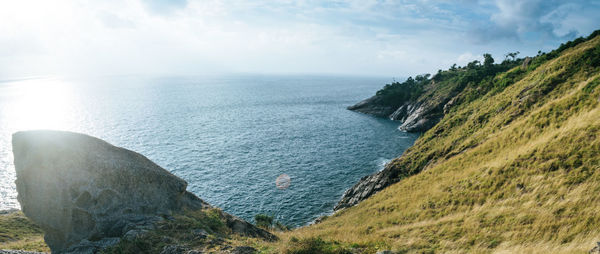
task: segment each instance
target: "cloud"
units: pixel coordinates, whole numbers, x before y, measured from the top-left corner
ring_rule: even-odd
[[[575,38],[577,36],[585,35],[593,30],[593,26],[597,26],[599,20],[598,15],[591,14],[591,12],[600,13],[600,7],[590,1],[570,1],[548,0],[497,0],[493,2],[494,10],[489,14],[489,18],[481,20],[477,26],[473,27],[471,34],[475,43],[489,43],[490,41],[507,39],[520,41],[525,40],[567,40]],[[585,17],[575,22],[576,16]],[[577,22],[580,27],[574,26],[570,24]],[[586,13],[586,15],[578,16],[582,13]]]
[[[149,10],[157,14],[169,14],[174,11],[185,8],[187,6],[188,2],[187,0],[142,0],[142,2],[148,9]]]
[[[135,25],[133,21],[123,17],[121,17],[113,13],[106,11],[100,11],[98,14],[98,18],[100,19],[103,24],[110,28],[134,28]]]
[[[399,76],[407,76],[446,68],[456,62],[472,60],[487,52],[499,55],[519,50],[525,55],[553,48],[575,35],[585,35],[598,28],[600,7],[596,3],[583,1],[525,0],[521,1],[461,0],[382,1],[374,0],[324,1],[308,0],[298,1],[276,0],[243,1],[239,0],[185,0],[61,1],[24,0],[5,3],[0,10],[0,67],[0,78],[40,75],[92,75],[115,74],[182,75],[211,72],[330,73]]]

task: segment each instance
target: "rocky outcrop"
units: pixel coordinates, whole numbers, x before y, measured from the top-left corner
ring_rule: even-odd
[[[383,99],[378,95],[373,96],[354,105],[346,108],[350,110],[375,116],[388,118],[392,120],[400,121],[402,123],[398,128],[403,131],[410,132],[422,132],[426,131],[434,126],[439,122],[445,113],[453,104],[448,105],[452,97],[458,92],[454,91],[446,94],[434,94],[435,82],[429,88],[432,92],[427,92],[422,96],[415,100],[403,102],[400,106],[396,107],[383,103]]]
[[[76,133],[56,131],[27,131],[13,134],[12,142],[17,181],[18,200],[25,215],[41,227],[45,233],[45,241],[54,253],[93,253],[100,249],[116,244],[122,236],[133,233],[153,229],[155,223],[185,209],[203,209],[211,206],[186,190],[187,183],[154,163],[142,155],[129,150],[117,147],[94,137]],[[236,217],[228,215],[227,224],[236,232],[246,235],[270,238],[275,237]]]
[[[356,104],[351,106],[347,107],[347,109],[354,111],[379,117],[389,117],[396,109],[391,106],[387,106],[379,102],[381,100],[380,96],[375,95]]]
[[[437,123],[441,118],[441,114],[432,111],[432,109],[418,102],[407,102],[399,107],[397,108],[390,106],[386,106],[378,103],[379,99],[377,95],[346,108],[346,109],[379,117],[383,117],[402,122],[402,123],[399,127],[400,130],[410,132],[422,132],[427,130]]]
[[[393,160],[385,166],[383,170],[371,175],[363,177],[359,182],[349,189],[343,194],[342,198],[334,208],[335,211],[356,205],[374,194],[399,181],[406,176],[407,172],[402,167],[400,163],[397,163],[397,160],[401,160],[402,156]]]
[[[225,224],[235,233],[245,236],[256,237],[271,241],[276,240],[278,238],[267,231],[257,227],[250,223],[237,217],[224,213]]]
[[[334,208],[334,211],[353,206],[357,204],[361,201],[367,198],[373,194],[385,188],[390,184],[389,179],[388,172],[385,170],[372,175],[366,176],[361,179],[358,183],[351,188],[347,190],[344,194],[342,198]]]
[[[521,64],[521,69],[524,70],[526,70],[529,65],[533,59],[534,58],[532,58],[528,56],[523,60],[522,66]]]
[[[398,128],[403,131],[412,132],[422,132],[426,131],[431,128],[440,121],[443,115],[439,109],[441,105],[437,105],[429,106],[428,105],[416,102],[411,103],[407,103],[401,106],[388,117],[392,120],[396,120],[402,122],[402,123]]]

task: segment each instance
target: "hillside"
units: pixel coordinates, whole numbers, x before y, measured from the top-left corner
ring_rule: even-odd
[[[506,88],[524,79],[544,64],[559,57],[563,52],[600,35],[600,31],[596,31],[586,38],[581,38],[562,44],[559,48],[548,53],[539,53],[535,58],[527,57],[523,59],[514,58],[516,53],[510,53],[514,59],[507,58],[501,64],[494,64],[490,55],[484,54],[486,61],[482,64],[475,60],[463,68],[452,66],[449,70],[440,71],[430,79],[423,75],[417,76],[415,83],[410,77],[406,82],[387,85],[374,96],[349,108],[361,112],[371,114],[364,109],[379,108],[383,105],[393,105],[398,108],[390,117],[397,120],[400,114],[403,121],[399,129],[406,131],[426,131],[435,126],[434,133],[425,134],[419,141],[400,158],[391,163],[381,172],[364,178],[346,192],[337,206],[336,210],[354,205],[402,178],[418,173],[436,158],[452,156],[469,148],[475,144],[462,142],[478,128],[498,128],[503,126],[483,126],[492,115],[504,116],[500,113],[512,105],[513,111],[504,117],[506,124],[530,109],[531,104],[541,99],[555,87],[581,68],[596,68],[598,59],[597,52],[593,50],[569,63],[568,70],[550,73],[541,73],[541,80],[530,80],[537,83],[529,84],[518,96],[517,101],[504,101],[478,116],[474,124],[464,125],[471,112],[456,117],[455,109],[475,102],[497,98],[493,97],[504,92]],[[436,143],[424,141],[441,141],[440,135],[445,135],[465,127],[470,129],[451,140],[443,139],[445,143],[441,146]],[[447,114],[452,115],[445,118],[446,122],[435,125]],[[591,66],[581,66],[578,60]],[[470,138],[468,142],[477,142]],[[511,67],[507,72],[502,71]],[[419,146],[422,142],[424,147]]]
[[[491,79],[485,78],[478,83],[470,82],[453,97],[454,102],[437,124],[423,134],[410,149],[387,165],[383,172],[362,179],[356,192],[349,191],[345,196],[356,201],[364,200],[355,206],[342,209],[320,223],[280,235],[282,242],[269,248],[280,251],[286,250],[292,253],[299,248],[318,248],[342,253],[346,250],[361,248],[369,252],[382,249],[389,249],[401,252],[551,252],[588,252],[600,239],[600,164],[600,36],[599,30],[588,37],[564,44],[557,50],[534,57],[527,65],[520,63],[505,72],[500,72]]]

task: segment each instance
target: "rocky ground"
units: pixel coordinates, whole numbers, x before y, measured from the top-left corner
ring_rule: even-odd
[[[18,250],[0,250],[0,254],[43,254],[46,252],[34,252]]]

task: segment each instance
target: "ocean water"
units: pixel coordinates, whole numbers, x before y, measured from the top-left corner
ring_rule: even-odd
[[[109,77],[66,79],[55,78],[8,81],[0,82],[0,209],[17,208],[14,168],[11,147],[11,134],[19,130],[38,129],[51,129],[75,131],[98,137],[111,143],[140,153],[188,182],[188,189],[206,201],[230,213],[251,221],[255,214],[263,213],[275,216],[278,221],[294,226],[305,225],[321,215],[329,213],[344,192],[362,177],[382,169],[386,162],[399,155],[415,141],[417,135],[397,131],[398,123],[345,110],[347,106],[370,96],[390,80],[385,78],[305,76],[232,75],[228,76],[161,77]],[[291,182],[287,189],[278,189],[275,184],[275,179],[282,174],[290,175]]]

